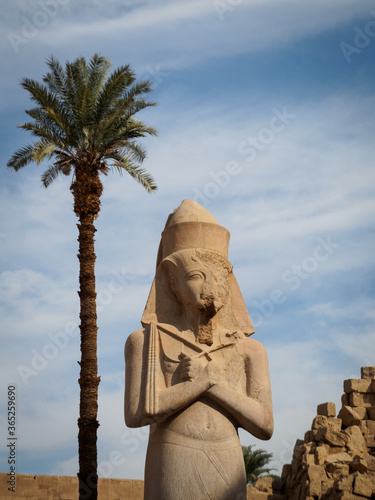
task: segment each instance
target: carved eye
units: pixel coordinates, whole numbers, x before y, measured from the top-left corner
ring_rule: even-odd
[[[194,271],[194,272],[189,273],[187,277],[189,281],[191,281],[204,280],[205,278],[204,274],[201,272]]]

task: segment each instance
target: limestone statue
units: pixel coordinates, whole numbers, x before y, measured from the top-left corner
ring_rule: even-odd
[[[156,274],[142,318],[143,328],[132,333],[125,344],[126,375],[125,380],[125,420],[128,427],[151,426],[145,468],[145,500],[246,500],[246,483],[243,457],[237,429],[243,428],[259,439],[268,440],[273,432],[272,404],[267,355],[263,345],[249,337],[254,331],[228,257],[229,233],[209,212],[194,201],[184,200],[168,219],[162,235],[158,254]]]

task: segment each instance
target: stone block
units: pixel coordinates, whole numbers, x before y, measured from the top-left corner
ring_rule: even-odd
[[[343,406],[347,406],[349,405],[349,401],[348,394],[344,393],[341,397],[341,401]]]
[[[365,433],[368,434],[374,435],[375,433],[375,421],[373,420],[365,420],[363,423],[366,430]]]
[[[348,475],[349,473],[349,465],[346,463],[338,463],[332,462],[334,463],[328,463],[326,464],[326,468],[327,472],[331,474],[333,479],[334,478],[339,478],[343,475]]]
[[[268,500],[269,496],[267,493],[260,492],[255,489],[256,488],[248,488],[247,491],[247,500]]]
[[[284,479],[292,474],[292,468],[291,464],[284,464],[282,470],[281,478]]]
[[[60,489],[61,493],[59,498],[62,500],[67,500],[78,499],[78,477],[64,476],[60,476]],[[100,487],[100,483],[101,479],[99,479],[98,488]]]
[[[329,455],[336,454],[344,452],[346,452],[346,447],[344,446],[332,446],[326,445],[329,446],[328,451],[328,453]]]
[[[375,436],[371,435],[366,435],[365,438],[366,444],[368,448],[375,448]]]
[[[344,380],[343,384],[344,392],[346,393],[357,392],[364,393],[371,392],[372,384],[373,381],[370,379],[347,379],[349,380]]]
[[[314,465],[316,464],[315,459],[315,454],[313,454],[305,453],[302,458],[302,465],[305,466],[310,465]]]
[[[143,500],[144,496],[144,481],[142,480],[132,480],[132,500]]]
[[[111,493],[111,483],[112,479],[106,478],[99,478],[98,481],[98,497],[101,498],[112,498]],[[127,484],[131,482],[129,481],[123,481],[124,485],[123,488],[125,497],[127,494],[128,496],[129,488]],[[131,498],[130,495],[129,498]]]
[[[309,465],[306,469],[307,477],[309,481],[313,480],[317,480],[322,481],[326,479],[327,479],[326,473],[324,468],[323,466],[315,465]]]
[[[349,406],[356,407],[368,407],[375,406],[375,394],[373,393],[361,393],[353,392],[348,395],[349,401]]]
[[[339,431],[328,428],[321,427],[317,432],[315,436],[315,441],[321,441],[333,446],[341,446],[339,447],[346,446],[348,441],[348,437],[346,435]]]
[[[321,480],[317,479],[313,479],[308,482],[306,492],[308,496],[313,497],[320,497],[321,495]]]
[[[347,476],[343,476],[337,481],[336,485],[336,489],[340,491],[346,491],[351,492],[353,483],[354,477],[353,475],[345,475]]]
[[[323,415],[317,415],[314,419],[312,423],[312,430],[318,430],[321,428],[328,428],[336,431],[340,431],[341,429],[342,423],[341,419],[336,418],[332,417],[328,417]]]
[[[293,454],[293,458],[300,460],[302,459],[302,456],[305,450],[304,445],[304,441],[299,439],[297,439],[294,447]]]
[[[362,456],[367,451],[367,447],[366,442],[359,426],[351,426],[344,430],[342,434],[346,434],[349,438],[346,446],[349,452],[353,456],[359,455]]]
[[[314,436],[312,431],[310,430],[309,430],[305,432],[304,437],[304,441],[305,443],[312,442],[314,440]]]
[[[363,496],[367,498],[371,498],[373,489],[371,479],[365,475],[360,474],[356,473],[358,474],[354,479],[353,493]]]
[[[349,453],[343,452],[335,454],[329,455],[328,455],[325,462],[327,464],[346,464],[352,462],[353,458]]]
[[[257,490],[268,493],[272,493],[272,477],[261,477],[255,482],[254,486]]]
[[[339,412],[338,416],[342,421],[343,424],[347,427],[354,425],[359,425],[362,420],[366,418],[367,414],[367,409],[364,407],[357,407],[353,408],[349,406],[343,406]]]
[[[326,480],[322,481],[321,487],[321,491],[322,495],[326,495],[328,499],[328,495],[331,491],[334,485],[334,479],[329,479],[327,478]]]
[[[108,498],[116,500],[119,500],[123,498],[133,498],[132,493],[132,480],[128,480],[125,485],[122,480],[110,478],[108,481],[109,483],[109,489],[110,495]]]
[[[315,463],[318,465],[323,465],[328,455],[328,452],[326,447],[324,446],[317,446],[315,452]]]
[[[370,366],[366,367],[361,367],[361,378],[364,379],[375,379],[375,366]]]
[[[317,415],[320,415],[330,417],[335,417],[336,415],[336,410],[335,403],[331,402],[326,402],[328,403],[323,403],[317,406]]]
[[[278,493],[282,491],[284,485],[284,481],[279,477],[275,477],[272,481],[272,489],[274,493]]]
[[[375,406],[371,406],[373,407],[368,407],[367,410],[367,415],[369,420],[374,420],[375,422]]]
[[[355,456],[353,459],[353,461],[349,464],[350,470],[355,471],[353,472],[357,471],[362,474],[367,472],[367,461],[363,458],[359,456]]]

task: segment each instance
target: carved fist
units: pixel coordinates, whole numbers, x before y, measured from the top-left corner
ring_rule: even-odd
[[[181,374],[181,380],[192,380],[197,378],[204,370],[204,363],[201,358],[193,357],[183,353],[181,353],[179,357],[181,361],[180,360]]]

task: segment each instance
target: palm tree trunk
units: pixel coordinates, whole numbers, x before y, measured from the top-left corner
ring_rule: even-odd
[[[97,429],[99,425],[97,420],[98,400],[98,386],[101,378],[97,376],[97,326],[95,276],[95,266],[94,235],[96,231],[94,223],[100,209],[100,197],[102,190],[102,185],[97,171],[89,169],[85,168],[76,168],[76,178],[71,188],[74,196],[74,210],[79,218],[78,231],[80,272],[79,277],[80,289],[79,293],[80,299],[81,368],[79,381],[80,387],[80,412],[78,422],[79,431],[78,435],[79,453],[79,500],[97,500]]]

